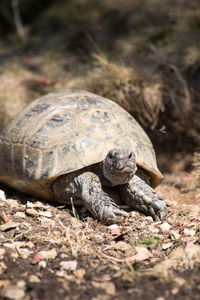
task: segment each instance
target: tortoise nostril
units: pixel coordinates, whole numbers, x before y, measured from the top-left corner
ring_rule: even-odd
[[[117,169],[122,169],[123,168],[123,164],[122,161],[117,161],[116,166]]]

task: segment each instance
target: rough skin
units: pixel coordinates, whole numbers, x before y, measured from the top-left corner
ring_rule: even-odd
[[[77,200],[77,198],[82,200],[83,205],[90,211],[92,215],[103,223],[107,224],[122,223],[128,214],[117,205],[117,200],[113,194],[106,193],[103,188],[107,186],[118,190],[121,197],[121,202],[125,201],[129,207],[133,208],[147,215],[152,216],[155,221],[165,218],[166,212],[166,205],[164,199],[143,180],[135,174],[137,170],[134,153],[126,149],[111,149],[102,164],[97,164],[69,174],[63,175],[58,178],[53,182],[52,187],[56,201],[67,203],[70,198]]]

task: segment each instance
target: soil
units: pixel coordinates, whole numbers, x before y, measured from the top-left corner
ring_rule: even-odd
[[[133,299],[195,299],[199,299],[200,287],[200,271],[199,206],[195,198],[195,193],[187,190],[187,182],[190,178],[188,174],[179,171],[179,175],[166,175],[165,181],[156,189],[167,199],[168,209],[168,215],[164,221],[155,223],[150,217],[143,216],[137,212],[133,212],[131,217],[120,226],[106,226],[93,219],[85,209],[62,206],[58,203],[50,203],[19,193],[1,185],[0,218],[0,237],[1,243],[0,250],[1,256],[0,267],[1,271],[0,280],[0,299],[79,299]],[[146,249],[147,253],[142,257],[141,249]],[[165,270],[162,270],[162,262],[166,263]],[[189,252],[178,253],[188,248]],[[7,224],[7,229],[1,227]]]

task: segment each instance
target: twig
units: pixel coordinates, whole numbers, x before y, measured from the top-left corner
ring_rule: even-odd
[[[20,15],[19,6],[18,0],[11,0],[12,7],[14,20],[15,25],[17,33],[20,39],[23,40],[25,39],[25,33],[23,25],[21,19]]]

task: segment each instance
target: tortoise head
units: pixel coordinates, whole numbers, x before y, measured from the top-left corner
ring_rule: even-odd
[[[103,163],[103,173],[106,179],[108,179],[112,184],[113,185],[119,185],[128,183],[133,176],[137,170],[135,154],[130,150],[128,149],[123,149],[115,148],[111,150],[110,150],[106,156],[106,157]]]

